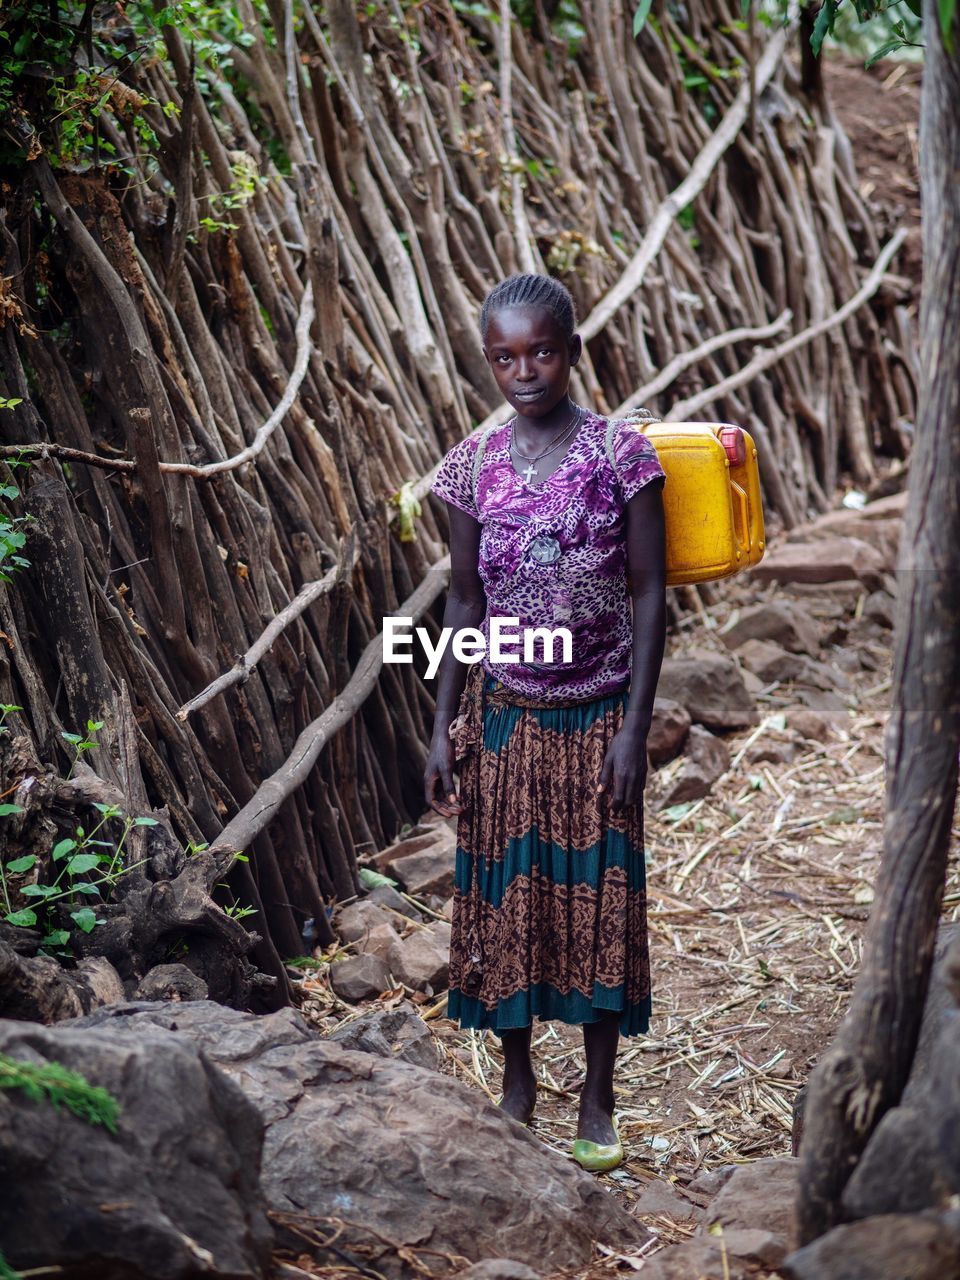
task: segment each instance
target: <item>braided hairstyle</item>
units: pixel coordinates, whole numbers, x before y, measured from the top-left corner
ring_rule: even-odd
[[[490,319],[495,312],[516,307],[541,307],[551,314],[568,342],[573,338],[576,321],[574,301],[568,289],[555,277],[533,274],[516,274],[507,278],[495,286],[487,295],[482,305],[480,316],[481,341],[486,342]]]

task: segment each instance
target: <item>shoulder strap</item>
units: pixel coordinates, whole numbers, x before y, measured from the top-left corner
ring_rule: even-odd
[[[614,438],[617,427],[623,422],[636,421],[645,424],[661,422],[661,419],[645,408],[637,408],[630,413],[626,419],[608,419],[605,437],[605,453],[612,469],[616,472],[614,445]]]
[[[481,433],[473,461],[471,480],[471,493],[475,506],[477,506],[477,495],[479,475],[482,462],[490,437],[503,424],[493,423]]]

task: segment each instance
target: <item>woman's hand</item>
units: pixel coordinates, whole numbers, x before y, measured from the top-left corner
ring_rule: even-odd
[[[428,806],[443,817],[454,816],[462,812],[464,807],[457,795],[453,779],[453,773],[455,760],[453,743],[448,734],[435,738],[431,743],[424,774],[425,800]],[[441,789],[440,799],[435,796],[438,783]]]
[[[612,791],[611,804],[613,810],[617,811],[634,804],[642,798],[648,767],[646,745],[646,735],[641,735],[621,729],[612,740],[604,760],[597,792],[601,794]]]

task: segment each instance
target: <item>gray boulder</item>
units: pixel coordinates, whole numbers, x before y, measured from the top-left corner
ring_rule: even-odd
[[[404,1002],[394,1009],[371,1010],[357,1018],[341,1024],[326,1037],[344,1048],[373,1054],[387,1058],[393,1057],[430,1070],[439,1070],[441,1056],[437,1043],[428,1026],[409,1003]]]
[[[245,1015],[200,1001],[192,1005],[111,1006],[83,1020],[83,1025],[103,1028],[120,1021],[137,1037],[153,1026],[171,1027],[241,1085],[267,1125],[261,1182],[271,1210],[334,1218],[343,1224],[337,1247],[362,1250],[375,1269],[397,1275],[396,1247],[458,1254],[471,1261],[504,1257],[546,1273],[582,1266],[592,1258],[596,1241],[616,1249],[637,1248],[650,1234],[590,1177],[457,1080],[400,1061],[352,1052],[315,1035],[295,1012],[286,1009],[268,1016]],[[445,1270],[444,1258],[427,1251],[418,1255],[427,1267]]]
[[[392,986],[390,968],[381,957],[371,954],[363,954],[346,958],[332,965],[329,972],[331,986],[335,994],[345,1001],[354,1003],[364,999],[375,997]]]
[[[265,1275],[273,1238],[259,1183],[264,1126],[259,1113],[236,1085],[204,1057],[192,1041],[146,1021],[134,1026],[123,1019],[93,1028],[80,1022],[48,1028],[11,1021],[0,1026],[0,1052],[33,1064],[56,1063],[81,1074],[90,1084],[103,1087],[120,1102],[116,1134],[43,1101],[33,1101],[20,1089],[0,1090],[0,1240],[6,1260],[17,1269],[62,1268],[65,1274],[108,1280],[186,1280],[201,1276],[254,1280]]]

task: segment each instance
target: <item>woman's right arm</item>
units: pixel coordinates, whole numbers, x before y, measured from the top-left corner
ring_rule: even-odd
[[[455,761],[453,744],[448,729],[456,717],[469,666],[456,660],[449,643],[443,653],[438,670],[435,719],[424,778],[426,804],[444,817],[460,813],[462,806],[454,790],[453,775]],[[476,519],[449,503],[451,575],[442,624],[455,632],[463,628],[479,628],[485,616],[487,604],[479,569],[479,548],[482,526]],[[439,782],[440,796],[435,795]]]

